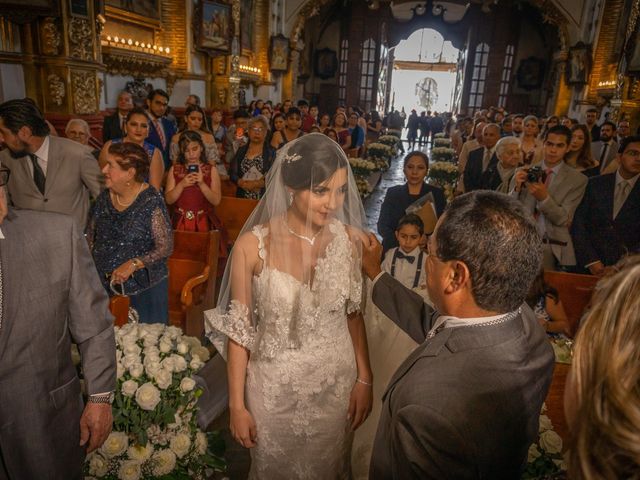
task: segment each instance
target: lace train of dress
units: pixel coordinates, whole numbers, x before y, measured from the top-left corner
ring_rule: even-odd
[[[247,307],[233,301],[229,312],[224,314],[214,311],[206,312],[209,329],[223,334],[251,350],[245,389],[247,406],[256,423],[257,435],[256,446],[250,450],[252,461],[249,479],[351,479],[350,457],[352,437],[347,418],[350,393],[356,377],[356,367],[353,347],[347,324],[347,314],[359,308],[362,286],[359,267],[353,263],[350,241],[343,225],[335,222],[329,226],[334,236],[327,247],[325,257],[318,260],[312,285],[308,286],[289,274],[267,266],[264,241],[269,233],[265,226],[252,229],[259,241],[259,253],[264,263],[261,273],[253,277],[252,290],[258,321],[255,329],[249,324]],[[296,347],[282,343],[293,338]]]
[[[352,458],[353,480],[367,480],[369,476],[369,467],[373,445],[382,408],[382,397],[392,376],[409,354],[419,345],[403,331],[374,305],[371,296],[371,282],[368,282],[367,304],[365,310],[365,321],[372,371],[374,375],[373,398],[372,411],[366,422],[356,431],[353,443]],[[416,288],[414,291],[427,299],[428,295],[425,289]]]

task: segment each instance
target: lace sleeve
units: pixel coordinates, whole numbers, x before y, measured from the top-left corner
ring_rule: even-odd
[[[347,300],[347,315],[362,310],[363,300],[364,302],[363,293],[365,290],[363,286],[364,281],[362,275],[361,268],[361,261],[359,253],[355,247],[352,249],[351,261],[351,265],[349,277],[349,294]]]
[[[226,357],[227,337],[249,350],[253,350],[256,342],[256,328],[251,315],[252,295],[253,263],[250,259],[255,256],[246,252],[256,250],[255,240],[246,235],[241,237],[234,246],[234,250],[231,256],[231,265],[230,270],[225,276],[222,287],[224,292],[217,308],[205,312],[205,325],[208,337],[221,354]],[[228,303],[223,299],[227,294],[230,299]]]
[[[166,215],[159,206],[153,210],[151,217],[151,232],[154,242],[154,248],[145,255],[140,258],[144,265],[149,265],[167,258],[170,256],[173,250],[173,239],[171,225]]]

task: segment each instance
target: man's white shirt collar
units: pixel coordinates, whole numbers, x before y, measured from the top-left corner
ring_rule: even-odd
[[[34,154],[39,159],[46,164],[48,161],[48,157],[50,140],[48,134],[44,139],[43,143],[40,147]]]
[[[624,179],[620,174],[619,170],[617,170],[616,173],[616,178],[615,185],[618,186],[621,182],[625,181],[629,183],[631,188],[632,190],[640,177],[640,174],[637,174],[633,177],[629,179]]]

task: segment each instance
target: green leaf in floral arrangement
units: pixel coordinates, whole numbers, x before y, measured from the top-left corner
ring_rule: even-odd
[[[175,416],[176,410],[172,408],[169,407],[164,411],[163,416],[163,420],[165,424],[175,423]]]
[[[207,437],[207,441],[210,452],[217,456],[223,456],[226,450],[226,445],[222,436],[219,431],[212,431],[206,433]]]
[[[225,460],[222,458],[206,454],[201,457],[203,462],[206,465],[211,467],[218,471],[222,471],[226,470],[227,465]]]

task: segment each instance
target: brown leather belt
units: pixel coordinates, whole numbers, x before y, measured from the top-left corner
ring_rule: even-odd
[[[569,243],[560,241],[547,238],[543,238],[542,241],[545,244],[555,245],[564,247],[568,245],[568,244]]]

